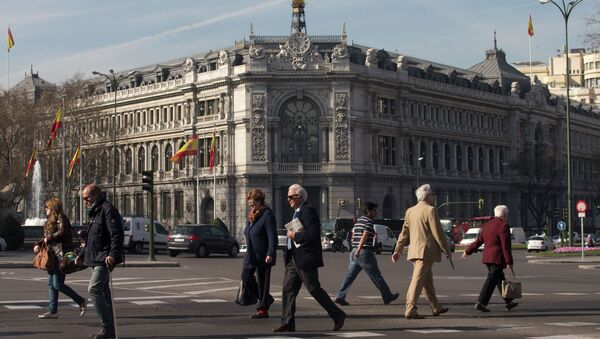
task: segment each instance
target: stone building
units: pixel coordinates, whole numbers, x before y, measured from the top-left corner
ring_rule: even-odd
[[[255,35],[251,26],[249,38],[224,49],[131,70],[115,92],[105,78],[93,78],[88,89],[96,108],[78,113],[81,119],[73,128],[90,140],[83,144],[84,181],[100,182],[123,214],[147,214],[147,194],[141,190],[141,170],[154,170],[156,217],[169,225],[212,220],[216,215],[237,234],[241,235],[248,210],[245,195],[250,189],[263,188],[281,226],[292,217],[286,199],[288,185],[298,182],[307,188],[310,202],[319,209],[321,218],[352,217],[365,200],[379,203],[381,218],[402,219],[406,208],[414,204],[414,188],[428,182],[436,192],[440,216],[463,219],[492,213],[495,204],[509,205],[510,223],[536,233],[544,222],[555,222],[548,212],[565,206],[565,117],[564,102],[510,66],[495,40],[482,63],[465,69],[348,42],[345,27],[339,35],[315,36],[306,34],[303,1],[293,1],[291,34],[272,36]],[[595,111],[573,108],[572,115],[575,197],[600,198],[600,115]],[[199,139],[199,157],[190,156],[178,165],[168,160],[195,132]],[[112,179],[112,131],[117,144],[116,178]],[[209,151],[214,132],[216,148],[214,172],[209,170]],[[57,175],[48,175],[49,187],[58,182]],[[485,200],[481,210],[476,206],[480,198]],[[588,226],[599,225],[597,216]],[[116,196],[111,195],[115,179]],[[48,157],[45,162],[59,161]]]

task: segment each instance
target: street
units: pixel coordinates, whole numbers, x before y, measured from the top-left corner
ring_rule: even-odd
[[[518,307],[509,312],[505,311],[502,301],[496,292],[489,306],[491,313],[480,313],[473,308],[486,273],[485,266],[480,263],[481,254],[476,254],[465,260],[460,260],[460,253],[454,253],[454,271],[446,259],[434,266],[435,284],[439,300],[450,309],[449,313],[431,318],[431,310],[424,298],[420,298],[419,313],[428,317],[422,320],[404,320],[404,298],[413,266],[402,257],[400,263],[392,264],[389,253],[378,256],[380,268],[392,291],[400,293],[400,298],[388,306],[384,305],[376,289],[364,272],[360,275],[350,290],[347,300],[351,305],[342,307],[348,315],[345,325],[340,332],[332,332],[333,323],[322,308],[313,300],[303,287],[297,301],[296,333],[272,334],[271,329],[279,325],[281,288],[283,269],[281,251],[272,274],[271,291],[276,300],[271,309],[269,319],[248,319],[254,311],[253,306],[242,307],[233,303],[241,271],[242,254],[234,259],[223,256],[197,258],[185,254],[172,259],[161,252],[156,259],[163,261],[178,261],[182,267],[117,268],[112,276],[120,337],[127,338],[362,338],[370,337],[445,338],[600,338],[600,270],[579,270],[577,264],[528,264],[525,251],[514,251],[516,273],[523,286],[524,295]],[[37,315],[47,311],[47,280],[45,272],[31,268],[0,269],[0,336],[10,338],[84,338],[97,331],[99,323],[91,306],[83,318],[78,317],[78,308],[61,293],[58,319],[38,319]],[[326,252],[324,256],[325,268],[320,268],[320,279],[324,288],[333,297],[343,278],[348,264],[348,254]],[[90,269],[67,276],[66,283],[86,297]],[[28,252],[1,252],[0,262],[10,259],[27,261],[32,257]],[[145,260],[148,255],[128,255],[126,260]]]

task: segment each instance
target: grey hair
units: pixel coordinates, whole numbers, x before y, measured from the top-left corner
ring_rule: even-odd
[[[292,190],[296,192],[302,197],[304,201],[307,201],[308,197],[307,190],[306,192],[305,188],[298,184],[292,184],[294,185],[289,186],[289,190]]]
[[[416,189],[415,194],[417,198],[418,201],[423,201],[428,195],[433,194],[433,191],[431,189],[429,184],[424,184]]]
[[[508,210],[507,206],[503,205],[497,205],[494,209],[494,213],[495,217],[499,217],[504,218],[508,215]]]

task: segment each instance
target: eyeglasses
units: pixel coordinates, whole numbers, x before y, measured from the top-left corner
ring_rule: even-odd
[[[290,195],[286,197],[288,198],[286,199],[291,200],[300,196],[299,194],[293,194],[295,195]]]

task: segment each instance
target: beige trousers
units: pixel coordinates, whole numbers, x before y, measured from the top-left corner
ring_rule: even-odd
[[[406,295],[406,304],[405,317],[417,314],[417,301],[423,289],[427,298],[432,308],[433,313],[439,312],[442,307],[439,303],[436,294],[433,282],[433,275],[432,271],[433,261],[426,261],[418,259],[413,259],[413,276]]]

